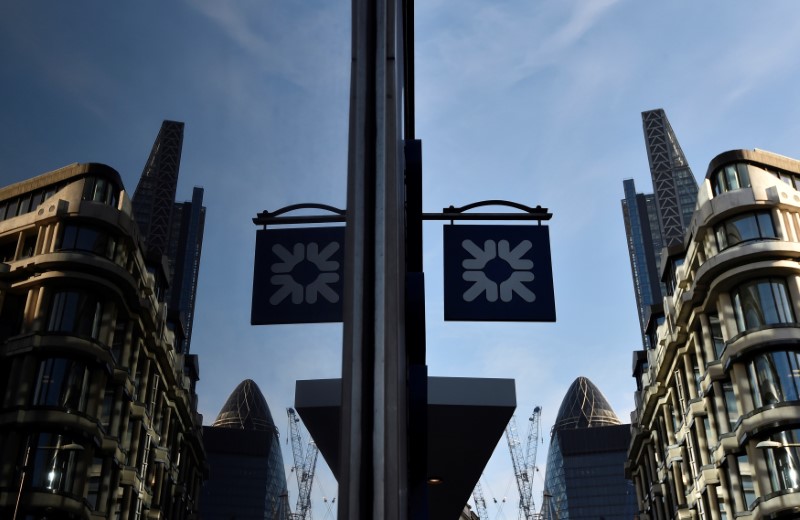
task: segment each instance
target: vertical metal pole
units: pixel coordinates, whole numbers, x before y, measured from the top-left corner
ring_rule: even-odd
[[[352,0],[352,54],[348,171],[347,225],[345,251],[345,272],[340,469],[338,518],[352,520],[404,520],[407,516],[406,379],[404,296],[405,289],[404,200],[402,156],[399,152],[402,111],[400,94],[403,74],[402,53],[402,32],[397,29],[401,19],[396,0]]]
[[[407,140],[404,144],[406,200],[406,349],[408,368],[408,426],[409,518],[416,520],[428,520],[427,448],[427,383],[424,279],[422,245],[422,165],[421,144],[420,140]]]

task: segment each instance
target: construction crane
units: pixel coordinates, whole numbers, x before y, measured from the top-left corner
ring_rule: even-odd
[[[488,513],[484,496],[480,480],[477,481],[473,493],[473,500],[476,509],[476,513],[480,520],[488,520]]]
[[[530,418],[527,438],[524,453],[517,432],[516,419],[513,415],[505,431],[519,494],[519,512],[518,519],[523,520],[534,520],[538,516],[535,511],[535,506],[532,496],[532,485],[534,476],[540,431],[540,425],[541,407],[536,405]]]
[[[292,520],[311,520],[311,491],[314,478],[317,459],[319,451],[316,445],[312,440],[305,448],[301,431],[300,420],[293,408],[287,408],[294,464],[292,469],[296,475],[298,486],[298,496],[295,513],[291,514]]]

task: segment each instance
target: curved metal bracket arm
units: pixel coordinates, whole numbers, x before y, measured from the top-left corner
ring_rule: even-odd
[[[544,208],[539,205],[535,207],[530,207],[519,203],[503,200],[495,199],[476,202],[457,208],[452,205],[443,209],[441,214],[433,213],[424,213],[422,217],[425,220],[450,220],[452,224],[454,220],[536,220],[541,224],[541,220],[550,220],[553,214],[548,212],[548,208]],[[519,209],[525,213],[476,213],[466,214],[465,212],[472,209],[486,206],[504,206]]]
[[[337,208],[329,205],[318,203],[301,203],[283,207],[272,212],[266,211],[259,212],[256,217],[252,219],[254,224],[264,226],[278,224],[299,224],[320,223],[345,222],[346,210]],[[287,213],[304,209],[318,209],[334,213],[334,215],[288,216],[281,216]]]

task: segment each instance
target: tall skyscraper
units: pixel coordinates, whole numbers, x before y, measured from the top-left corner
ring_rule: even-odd
[[[651,175],[664,247],[683,243],[685,231],[688,226],[695,208],[698,186],[672,128],[663,109],[642,112],[643,126]]]
[[[203,239],[206,209],[203,205],[204,190],[200,187],[194,187],[191,201],[175,203],[173,207],[169,251],[171,283],[168,291],[170,307],[179,313],[185,329],[185,345],[184,350],[188,353],[191,337],[199,268]]]
[[[660,256],[655,252],[660,252],[663,245],[655,199],[655,195],[637,193],[633,179],[626,179],[624,183],[625,197],[622,201],[622,209],[638,313],[640,324],[640,329],[644,331],[650,306],[660,302],[662,292],[659,277]]]
[[[630,436],[630,426],[622,424],[599,389],[587,378],[579,377],[570,386],[561,404],[552,430],[546,468],[545,495],[549,498],[543,506],[542,517],[547,520],[594,520],[600,518],[607,520],[630,520],[636,510],[636,498],[630,482],[625,479],[624,467]]]
[[[162,255],[167,257],[169,275],[167,295],[169,318],[173,328],[179,326],[181,339],[176,346],[179,352],[189,353],[201,252],[206,208],[202,205],[203,189],[199,187],[194,188],[191,202],[175,203],[185,123],[168,120],[163,122],[132,199],[135,218],[140,231],[145,240],[148,261],[152,264],[162,262]]]
[[[212,426],[203,428],[203,434],[209,465],[209,479],[203,488],[200,509],[202,518],[208,520],[287,520],[291,517],[288,505],[287,486],[278,432],[266,401],[256,383],[248,379],[239,384],[229,397]]]
[[[659,304],[663,295],[663,287],[660,282],[660,259],[662,248],[682,244],[695,207],[698,185],[663,109],[642,112],[643,128],[653,188],[653,194],[638,194],[631,178],[623,182],[625,197],[621,202],[643,344],[645,349],[650,348],[645,332],[650,306]]]
[[[697,197],[697,217],[690,223],[685,243],[670,249],[663,266],[665,286],[661,324],[650,322],[651,350],[636,352],[634,372],[637,387],[626,473],[636,486],[639,519],[692,518],[711,520],[797,518],[800,510],[800,294],[800,269],[797,260],[800,249],[800,161],[761,150],[734,150],[720,154],[711,161]]]

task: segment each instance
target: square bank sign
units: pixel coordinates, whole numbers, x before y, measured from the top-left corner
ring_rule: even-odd
[[[331,227],[257,230],[251,317],[251,325],[271,324],[335,322],[342,321],[342,307],[345,227]]]
[[[551,257],[548,226],[537,225],[446,225],[444,231],[444,319],[452,321],[531,321],[552,322],[556,321]]]

